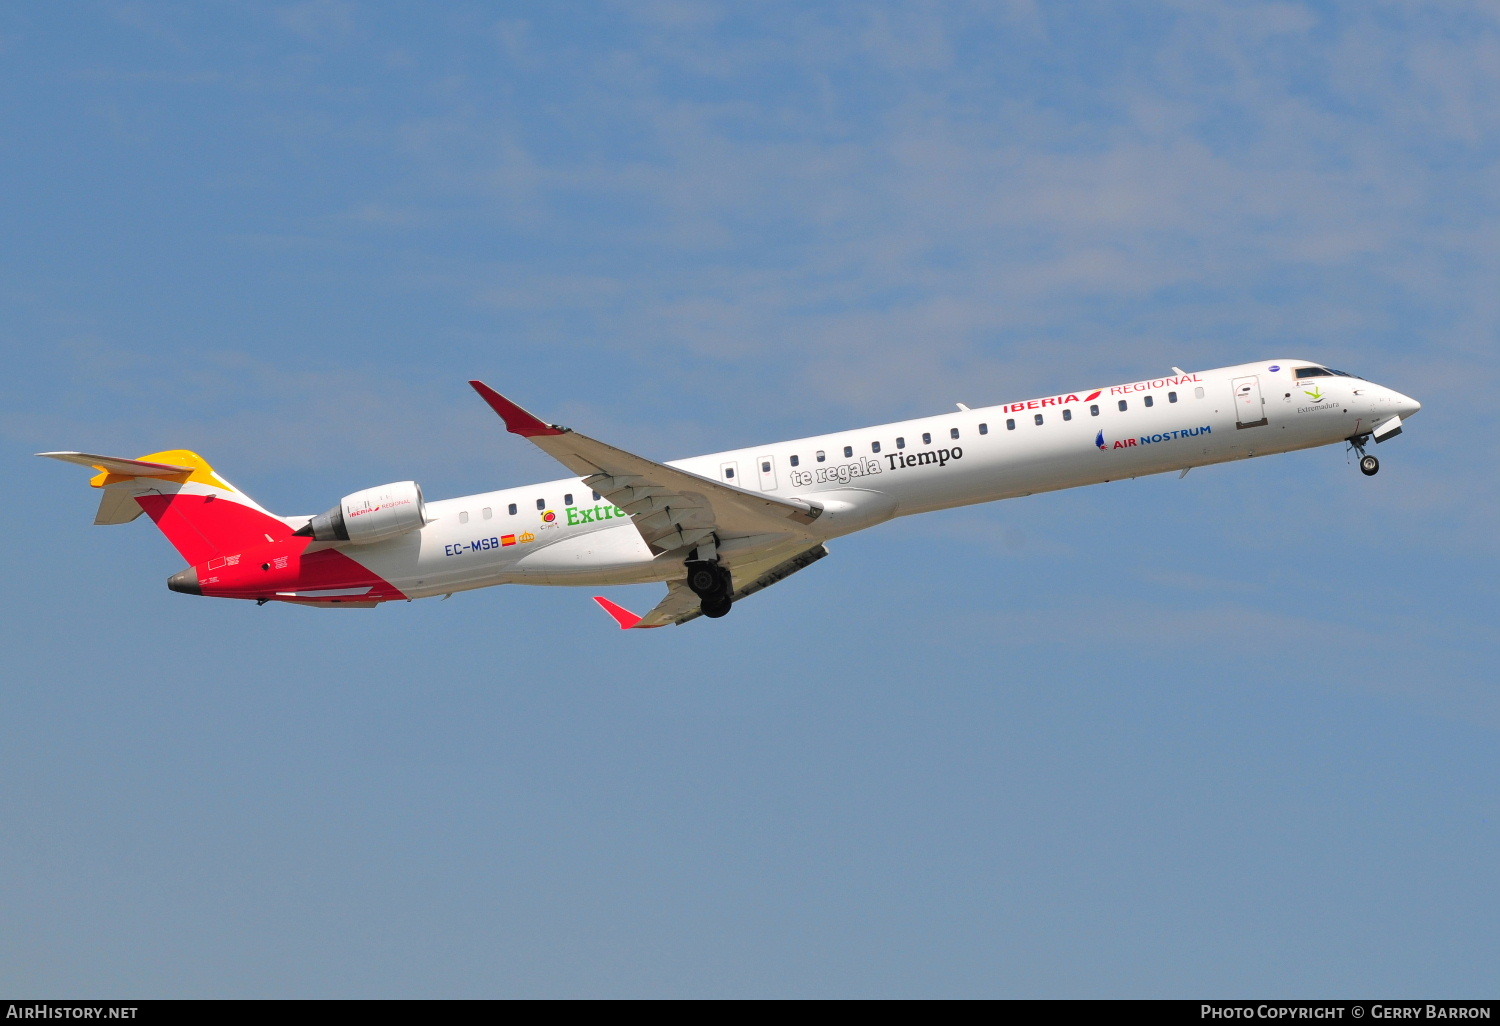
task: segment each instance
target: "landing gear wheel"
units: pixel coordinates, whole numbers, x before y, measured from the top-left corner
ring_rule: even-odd
[[[700,597],[710,596],[722,590],[722,570],[715,564],[705,562],[690,565],[686,582],[689,588]]]
[[[700,598],[700,607],[703,614],[711,618],[718,618],[728,614],[732,604],[733,586],[731,572],[720,563],[696,560],[687,563],[686,585]]]
[[[1372,455],[1363,455],[1359,462],[1359,467],[1362,473],[1367,476],[1373,476],[1378,473],[1380,465],[1378,459]]]
[[[688,563],[686,582],[689,588],[703,600],[722,596],[727,598],[732,592],[732,579],[728,570],[720,564],[706,561]]]

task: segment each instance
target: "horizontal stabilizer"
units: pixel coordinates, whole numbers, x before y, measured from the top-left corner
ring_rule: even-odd
[[[35,455],[77,464],[124,477],[170,478],[193,473],[194,467],[114,457],[78,452],[46,452]]]
[[[224,480],[202,456],[190,450],[177,449],[151,453],[135,459],[72,451],[35,454],[97,470],[89,483],[102,492],[95,523],[105,525],[128,523],[145,511],[187,562],[194,565],[215,557],[243,551],[248,546],[271,542],[291,535],[293,528],[289,522],[273,515]]]
[[[131,522],[142,514],[143,508],[134,500],[139,488],[131,486],[141,479],[168,480],[180,481],[192,475],[197,468],[178,464],[107,456],[89,453],[67,451],[34,454],[84,466],[101,472],[90,481],[92,485],[103,490],[94,523],[98,525],[113,525]]]

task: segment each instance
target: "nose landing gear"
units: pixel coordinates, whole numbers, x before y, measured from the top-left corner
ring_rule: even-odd
[[[731,610],[733,589],[732,577],[728,569],[716,562],[700,561],[687,562],[687,585],[701,600],[701,612],[712,619],[722,617]]]
[[[1348,440],[1350,449],[1359,456],[1358,464],[1361,472],[1367,476],[1373,476],[1378,473],[1380,466],[1379,460],[1375,456],[1365,453],[1365,443],[1369,440],[1370,434],[1355,435]]]

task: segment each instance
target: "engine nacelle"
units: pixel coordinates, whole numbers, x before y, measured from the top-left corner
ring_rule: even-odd
[[[425,505],[420,486],[412,481],[387,484],[363,490],[344,497],[339,505],[315,517],[296,534],[322,541],[346,541],[352,544],[367,544],[384,541],[423,527],[426,522]]]

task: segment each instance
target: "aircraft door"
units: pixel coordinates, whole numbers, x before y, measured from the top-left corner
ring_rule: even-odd
[[[1232,385],[1238,428],[1248,428],[1266,425],[1268,421],[1257,375],[1233,378]]]
[[[757,458],[760,486],[763,491],[771,491],[777,488],[775,458],[771,455],[764,455]]]

